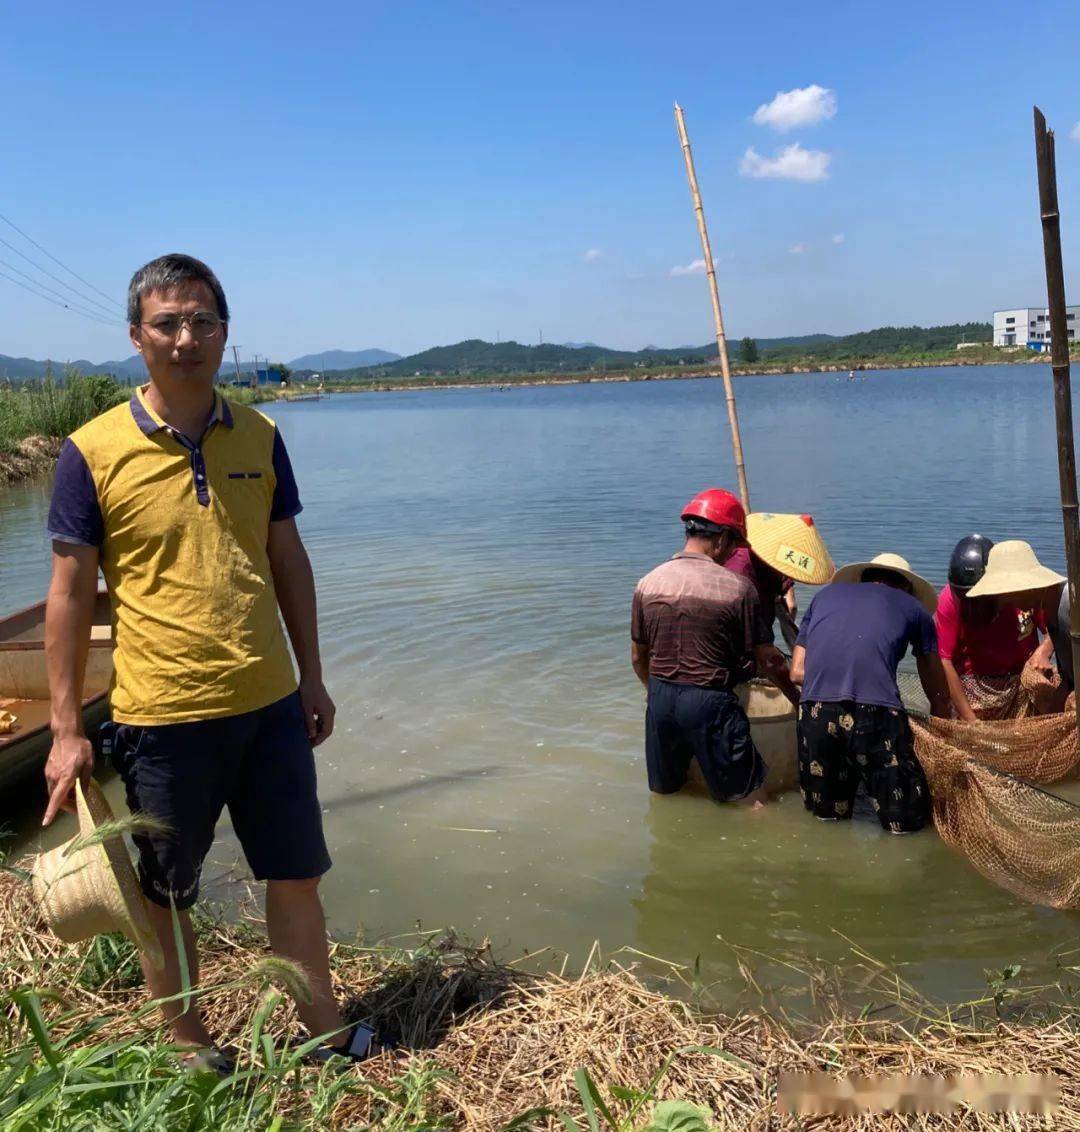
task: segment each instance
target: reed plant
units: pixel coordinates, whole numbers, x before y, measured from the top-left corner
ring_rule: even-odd
[[[16,451],[22,441],[32,437],[60,440],[100,413],[125,399],[130,394],[111,377],[104,375],[81,375],[72,371],[65,374],[59,381],[50,376],[41,381],[0,389],[0,454]]]

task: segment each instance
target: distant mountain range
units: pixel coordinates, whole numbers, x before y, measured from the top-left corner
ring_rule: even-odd
[[[19,380],[45,377],[50,367],[54,375],[61,376],[67,367],[83,374],[111,374],[120,378],[137,377],[145,374],[145,367],[140,356],[135,355],[122,361],[108,361],[101,363],[92,363],[84,359],[78,359],[70,361],[42,361],[26,358],[17,358],[0,354],[0,379]]]
[[[400,359],[402,355],[377,348],[356,350],[347,350],[333,349],[314,354],[303,355],[286,363],[292,370],[305,370],[318,371],[348,369],[395,362]]]
[[[125,359],[93,363],[83,359],[68,361],[48,361],[13,357],[0,354],[0,379],[19,380],[41,378],[45,376],[50,365],[53,373],[60,376],[67,367],[84,374],[111,374],[121,379],[144,377],[146,372],[142,358],[137,354]],[[321,353],[304,355],[286,362],[291,370],[318,372],[331,369],[338,370],[392,363],[402,356],[379,348],[358,350],[328,350]],[[240,367],[242,372],[253,372],[254,362],[241,360]],[[232,366],[231,354],[227,350],[223,370],[228,373]]]
[[[569,345],[547,344],[531,346],[511,341],[495,343],[474,339],[430,349],[405,357],[381,349],[329,350],[292,359],[286,363],[299,377],[316,372],[339,379],[365,378],[514,373],[549,373],[615,370],[641,366],[693,365],[717,360],[716,344],[621,351],[590,344]],[[854,360],[895,353],[921,353],[951,348],[961,341],[990,341],[992,330],[990,323],[967,323],[928,327],[885,327],[843,336],[816,334],[756,340],[762,362],[800,357],[819,360]],[[111,373],[122,379],[143,377],[146,369],[138,355],[120,361],[52,363],[53,373],[62,374],[66,364],[81,373]],[[0,379],[41,378],[49,362],[0,355]],[[741,341],[733,336],[728,340],[732,358],[737,360]],[[231,374],[231,364],[227,355],[222,374]],[[252,363],[241,362],[241,371],[251,373]]]
[[[333,379],[407,378],[413,376],[464,376],[484,374],[547,373],[618,370],[636,367],[706,364],[717,360],[717,349],[714,342],[699,347],[649,348],[638,351],[619,351],[593,345],[570,346],[553,344],[529,346],[512,341],[493,343],[475,339],[437,347],[389,363],[340,371],[322,371]],[[891,353],[918,353],[951,348],[961,341],[990,341],[990,323],[970,323],[931,327],[887,327],[845,336],[818,334],[756,340],[761,362],[799,358],[823,360],[853,360]],[[740,340],[732,336],[728,341],[733,361],[739,358]]]

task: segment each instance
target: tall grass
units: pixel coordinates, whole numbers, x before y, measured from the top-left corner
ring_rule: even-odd
[[[126,399],[130,394],[112,378],[106,375],[83,375],[68,373],[61,382],[50,377],[41,382],[0,389],[0,453],[13,452],[22,440],[32,436],[61,439],[100,413]]]

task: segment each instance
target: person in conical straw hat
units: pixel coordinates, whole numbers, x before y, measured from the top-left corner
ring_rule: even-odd
[[[758,590],[761,613],[771,632],[778,615],[781,629],[789,646],[793,646],[797,632],[795,621],[798,611],[794,582],[815,586],[824,584],[832,578],[835,567],[818,529],[810,515],[757,512],[746,516],[746,545],[737,549],[725,567],[748,578]]]
[[[79,834],[60,846],[37,856],[32,873],[34,892],[48,925],[60,939],[74,943],[108,932],[123,932],[158,971],[165,965],[162,950],[150,920],[146,902],[121,835],[109,829],[115,826],[114,816],[97,783],[90,779],[84,787],[80,779],[74,784]]]
[[[849,820],[859,783],[864,781],[883,829],[893,833],[915,832],[925,826],[930,816],[929,788],[915,754],[911,731],[897,685],[897,666],[910,646],[916,657],[920,677],[934,715],[949,716],[950,706],[932,615],[936,600],[934,588],[899,555],[884,552],[871,560],[844,565],[814,598],[802,620],[790,667],[793,680],[802,685],[798,725],[800,785],[805,807],[821,820]]]
[[[948,582],[939,595],[935,617],[940,653],[954,709],[960,718],[968,721],[1018,718],[1031,712],[1034,705],[1022,679],[1023,669],[1030,663],[1051,674],[1053,643],[1048,636],[1040,646],[1038,632],[1048,633],[1063,578],[1041,565],[1028,544],[1014,541],[996,544],[974,533],[958,541],[950,559]],[[986,589],[981,588],[992,557],[996,564]]]

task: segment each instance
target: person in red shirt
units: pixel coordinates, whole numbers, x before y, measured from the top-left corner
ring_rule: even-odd
[[[959,718],[966,720],[1014,718],[1025,709],[1026,700],[1020,684],[1021,671],[1040,647],[1038,633],[1049,629],[1042,605],[1022,600],[1029,595],[1019,594],[968,596],[970,590],[983,578],[993,542],[975,533],[958,541],[950,559],[949,580],[939,596],[935,619],[939,650],[954,710]]]

